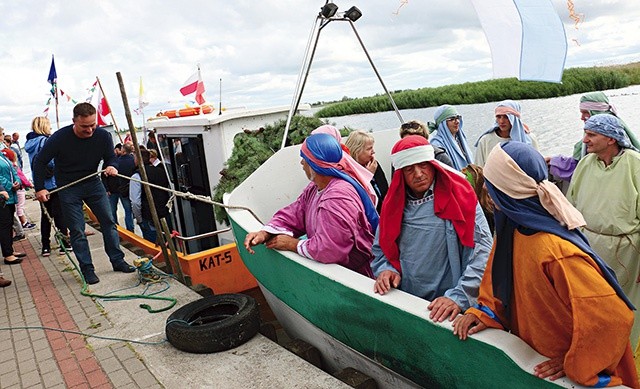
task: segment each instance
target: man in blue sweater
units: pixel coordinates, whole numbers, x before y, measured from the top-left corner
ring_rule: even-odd
[[[88,242],[85,233],[85,226],[83,210],[83,202],[87,204],[100,223],[106,252],[110,259],[114,271],[129,273],[135,271],[134,267],[125,262],[124,255],[119,245],[119,239],[106,192],[96,173],[99,163],[103,161],[104,174],[112,176],[118,174],[118,165],[111,136],[106,130],[97,127],[96,110],[90,103],[80,103],[73,108],[73,124],[56,131],[45,144],[34,160],[33,171],[36,198],[42,202],[48,201],[49,193],[44,187],[45,172],[46,166],[50,160],[55,158],[55,176],[59,188],[92,174],[95,176],[60,191],[60,200],[70,232],[71,242],[85,280],[89,284],[99,283],[99,279],[95,273]]]

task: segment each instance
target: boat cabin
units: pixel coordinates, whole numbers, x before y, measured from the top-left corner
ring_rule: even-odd
[[[232,153],[235,135],[246,130],[254,130],[287,117],[290,107],[282,106],[273,108],[255,109],[229,109],[220,111],[214,110],[210,113],[176,117],[157,116],[149,119],[146,124],[147,128],[154,129],[163,160],[166,164],[173,189],[184,192],[210,197],[220,180],[220,175],[225,163]],[[175,200],[176,229],[185,237],[194,237],[228,227],[215,222],[214,207],[203,202],[179,198]],[[193,253],[233,242],[233,238],[230,232],[202,238],[184,241],[187,253]],[[299,110],[309,110],[310,106],[304,105]]]

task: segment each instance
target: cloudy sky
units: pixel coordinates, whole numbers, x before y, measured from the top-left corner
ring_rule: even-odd
[[[137,107],[140,76],[150,105],[144,110],[147,117],[161,110],[184,107],[194,96],[183,97],[178,90],[200,64],[208,101],[218,106],[220,78],[222,82],[222,103],[224,107],[260,107],[290,104],[311,28],[324,0],[193,0],[188,2],[140,0],[84,1],[74,0],[1,1],[0,9],[0,125],[8,131],[28,131],[32,118],[45,110],[50,87],[46,81],[53,53],[55,57],[59,88],[75,100],[84,101],[88,91],[98,75],[115,114],[118,126],[126,128],[123,103],[116,76],[119,71],[123,77],[130,106]],[[364,15],[355,25],[390,91],[490,79],[492,75],[490,51],[470,0],[335,0],[342,12],[352,5],[358,6]],[[575,11],[585,19],[575,28],[564,0],[552,0],[565,28],[569,45],[566,67],[605,65],[640,61],[639,25],[640,8],[635,1],[611,0],[574,0]],[[327,26],[321,34],[316,56],[302,100],[309,103],[370,95],[383,92],[348,24],[337,21]],[[59,106],[61,125],[69,124],[73,104],[62,99]],[[135,125],[140,125],[143,118],[132,112]],[[55,125],[55,112],[52,107],[48,116]]]

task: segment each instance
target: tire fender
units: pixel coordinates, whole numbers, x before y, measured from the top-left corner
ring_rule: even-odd
[[[183,351],[193,353],[210,353],[228,350],[236,347],[250,340],[259,331],[260,323],[258,305],[255,299],[243,294],[222,294],[207,297],[194,301],[183,306],[174,312],[168,317],[165,328],[166,336],[169,342],[176,348]]]

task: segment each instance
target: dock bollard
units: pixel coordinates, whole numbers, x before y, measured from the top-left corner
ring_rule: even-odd
[[[348,385],[354,388],[359,389],[377,389],[378,387],[376,382],[374,379],[355,369],[350,367],[348,367],[334,374],[334,377],[338,379]]]
[[[321,354],[317,348],[304,341],[300,339],[295,339],[285,345],[285,348],[306,361],[322,370],[322,361]]]

